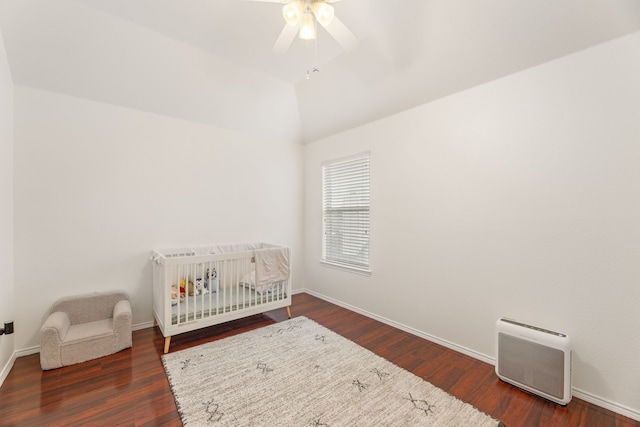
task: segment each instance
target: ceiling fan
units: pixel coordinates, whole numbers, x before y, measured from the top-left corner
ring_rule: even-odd
[[[285,21],[285,25],[273,47],[274,52],[279,53],[285,53],[293,42],[297,33],[301,39],[308,40],[312,40],[316,38],[316,22],[320,23],[345,51],[352,51],[358,44],[358,40],[355,36],[335,15],[334,7],[330,4],[340,0],[249,0],[252,1],[279,3],[284,4],[282,11]]]

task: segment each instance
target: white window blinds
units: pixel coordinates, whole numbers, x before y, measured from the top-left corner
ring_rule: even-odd
[[[322,168],[323,178],[323,261],[359,269],[369,269],[370,221],[370,176],[369,153],[355,157],[324,164]]]

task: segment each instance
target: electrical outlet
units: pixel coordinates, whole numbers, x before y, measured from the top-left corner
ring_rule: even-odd
[[[0,335],[7,334],[13,334],[14,332],[14,328],[13,321],[9,321],[11,322],[5,322],[4,327],[3,329],[0,329]]]

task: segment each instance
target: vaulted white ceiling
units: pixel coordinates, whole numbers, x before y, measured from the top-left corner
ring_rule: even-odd
[[[0,0],[0,30],[4,38],[14,83],[231,129],[261,134],[271,138],[309,142],[466,89],[636,31],[640,31],[640,0],[343,0],[334,4],[337,16],[352,30],[361,43],[353,52],[345,53],[327,33],[320,29],[316,44],[297,40],[285,55],[273,53],[271,48],[284,24],[279,4],[239,0]],[[319,68],[306,80],[307,69]]]

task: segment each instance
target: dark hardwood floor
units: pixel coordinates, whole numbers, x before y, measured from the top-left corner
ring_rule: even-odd
[[[157,327],[133,332],[133,347],[110,356],[76,365],[45,372],[40,370],[38,354],[19,358],[0,389],[0,426],[181,426],[180,420],[160,358],[164,340]],[[493,366],[453,351],[309,295],[299,294],[293,297],[292,316],[306,316],[428,381],[500,420],[507,426],[609,426],[640,427],[640,423],[575,398],[565,408],[523,392],[502,382],[496,377]],[[284,309],[173,337],[170,351],[175,351],[286,320],[286,313]]]

